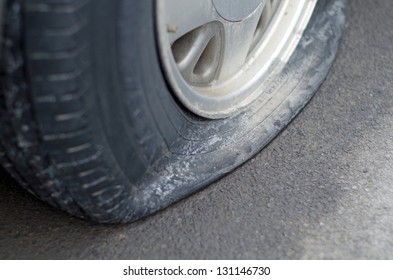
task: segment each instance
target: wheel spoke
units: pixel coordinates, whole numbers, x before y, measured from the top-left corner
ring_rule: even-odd
[[[183,77],[191,83],[196,85],[197,84],[209,83],[214,79],[219,63],[219,55],[221,52],[221,48],[220,29],[218,24],[212,23],[200,27],[193,31],[188,33],[176,41],[172,46],[172,51],[176,62]]]
[[[211,1],[212,0],[159,0],[159,9],[166,9],[161,13],[165,15],[164,23],[166,23],[169,40],[171,44],[186,34],[206,24],[210,23],[219,19],[219,17]]]
[[[269,25],[270,22],[280,2],[280,0],[266,0],[264,8],[260,17],[254,33],[254,37],[251,45],[249,51],[250,52],[254,49],[260,40]]]
[[[248,54],[253,42],[254,36],[254,32],[253,32],[256,28],[264,8],[264,5],[261,5],[253,14],[246,19],[242,21],[236,22],[224,22],[224,50],[221,65],[221,69],[217,79],[224,80],[231,76],[239,70],[243,66],[246,61]]]

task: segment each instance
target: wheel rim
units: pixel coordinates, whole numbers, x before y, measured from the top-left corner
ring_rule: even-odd
[[[315,7],[316,0],[301,0],[297,1],[283,0],[198,0],[157,0],[157,24],[159,49],[163,67],[168,82],[174,93],[181,103],[197,115],[213,119],[227,117],[237,113],[256,99],[263,96],[264,85],[282,69],[297,45]]]

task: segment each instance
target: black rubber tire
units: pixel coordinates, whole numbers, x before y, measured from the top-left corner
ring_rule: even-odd
[[[262,101],[256,101],[239,115],[221,120],[207,120],[193,115],[179,105],[168,88],[159,61],[154,24],[154,0],[121,0],[8,0],[5,7],[1,70],[0,117],[0,160],[3,166],[31,193],[52,205],[82,218],[102,222],[130,222],[155,212],[189,195],[238,166],[261,149],[282,130],[307,102],[325,78],[335,56],[343,29],[346,0],[320,0],[299,45],[285,69],[269,86],[268,90],[285,92],[285,98],[276,104],[277,109],[269,116],[261,109]]]

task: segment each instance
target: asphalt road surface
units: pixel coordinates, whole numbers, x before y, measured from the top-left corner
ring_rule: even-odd
[[[130,225],[108,226],[91,224],[64,214],[35,199],[17,187],[16,183],[0,169],[0,259],[154,259],[333,259],[372,259],[393,258],[393,6],[391,0],[365,1],[350,1],[345,35],[337,59],[326,81],[306,108],[267,148],[234,172],[200,192],[155,215]]]

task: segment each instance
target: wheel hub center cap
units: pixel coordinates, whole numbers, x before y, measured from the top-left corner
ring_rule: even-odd
[[[229,21],[239,21],[243,20],[253,13],[261,4],[265,2],[265,0],[234,0],[230,1],[226,0],[212,0],[215,7],[220,16]]]

